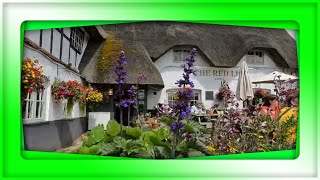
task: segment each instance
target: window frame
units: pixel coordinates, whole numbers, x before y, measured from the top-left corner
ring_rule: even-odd
[[[258,50],[251,50],[247,52],[246,57],[246,61],[248,65],[252,65],[261,66],[265,65],[265,55],[264,51]]]
[[[77,53],[81,54],[83,49],[82,50],[84,42],[85,32],[84,33],[81,29],[77,28],[70,28],[70,46],[76,50],[77,52]]]
[[[46,117],[46,104],[47,106],[46,97],[47,99],[46,89],[41,90],[43,91],[28,93],[26,97],[23,101],[26,103],[24,105],[23,103],[25,110],[24,108],[24,112],[22,108],[22,120],[27,123],[35,121],[45,121]],[[31,108],[28,106],[32,106]],[[39,102],[39,106],[38,104]]]
[[[167,100],[168,105],[172,108],[174,103],[176,100],[172,99],[174,98],[174,95],[178,89],[174,88],[176,89],[170,89],[166,90],[167,96],[166,100]],[[195,104],[198,100],[202,100],[201,97],[201,90],[199,89],[193,89],[193,93],[194,95],[192,99],[191,98],[190,103],[193,102]],[[170,100],[169,97],[170,97],[169,94],[172,94],[171,98],[172,97]],[[194,99],[196,98],[194,97],[198,97],[198,99]],[[197,93],[197,96],[196,95]]]
[[[190,56],[191,49],[187,48],[173,48],[173,62],[174,62],[178,63],[183,61],[189,56]]]

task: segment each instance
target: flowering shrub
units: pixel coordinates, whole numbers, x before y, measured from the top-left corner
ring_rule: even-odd
[[[224,118],[220,119],[216,122],[214,126],[215,132],[212,137],[211,142],[208,146],[214,155],[232,154],[239,153],[260,152],[282,150],[295,149],[296,129],[297,119],[292,116],[285,121],[281,122],[279,119],[282,117],[280,115],[276,120],[272,120],[269,116],[265,117],[253,116],[255,117],[241,117],[233,119]]]
[[[264,97],[268,95],[269,93],[263,89],[259,89],[255,91],[254,94],[254,98],[255,98],[259,99]]]
[[[32,93],[34,91],[39,91],[43,89],[44,78],[46,77],[43,72],[44,70],[43,66],[40,66],[37,60],[36,61],[32,61],[30,58],[26,58],[23,62],[22,67],[22,86],[25,91],[26,89],[28,93]]]

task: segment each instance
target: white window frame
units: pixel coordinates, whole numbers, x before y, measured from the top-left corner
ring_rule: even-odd
[[[248,65],[263,65],[265,64],[264,59],[264,52],[262,51],[256,50],[253,50],[249,51],[246,55],[246,61]]]
[[[179,62],[184,61],[189,55],[190,57],[190,54],[191,50],[186,48],[174,48],[173,51],[173,62]]]
[[[174,94],[179,90],[177,89],[168,89],[167,92],[167,99],[168,105],[172,108],[173,106],[176,101],[175,99],[174,101]],[[197,89],[193,89],[193,93],[194,95],[192,99],[191,98],[190,103],[197,104],[195,103],[199,100],[202,101],[201,96],[201,90]],[[171,93],[171,99],[169,99],[170,95]],[[196,98],[197,96],[197,100]]]
[[[28,93],[26,99],[24,99],[24,102],[26,102],[25,107],[25,111],[22,112],[23,121],[27,123],[29,122],[38,121],[44,121],[46,117],[46,91],[45,89],[39,92],[40,93],[38,96],[38,92],[36,92]],[[37,112],[42,112],[39,114],[37,114]]]
[[[70,39],[71,46],[73,46],[79,53],[80,54],[82,53],[82,49],[84,41],[84,35],[85,37],[84,31],[83,33],[80,29],[76,28],[71,28],[71,32]]]

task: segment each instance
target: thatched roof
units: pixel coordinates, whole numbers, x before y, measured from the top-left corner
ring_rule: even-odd
[[[297,53],[295,40],[283,29],[257,28],[220,25],[214,25],[191,23],[169,22],[157,21],[155,22],[144,22],[107,25],[101,26],[107,31],[111,31],[117,34],[125,43],[129,42],[133,46],[138,44],[146,51],[145,55],[149,55],[154,60],[156,60],[163,54],[171,48],[178,45],[190,45],[197,46],[208,58],[212,62],[214,66],[221,67],[232,67],[236,66],[243,56],[250,50],[256,48],[262,48],[268,51],[274,59],[276,64],[280,67],[289,68],[297,68]]]
[[[160,87],[165,87],[160,73],[150,58],[149,54],[141,44],[137,43],[133,46],[132,44],[126,42],[126,44],[123,44],[125,53],[125,59],[127,60],[127,64],[125,70],[128,74],[125,80],[127,84],[136,84],[139,73],[145,74],[147,76],[147,80],[141,81],[140,84],[148,85],[152,85]],[[103,74],[99,74],[96,69],[96,65],[99,60],[99,55],[100,51],[103,46],[103,43],[98,49],[82,72],[82,76],[90,83],[100,83],[113,84],[117,84],[116,79],[116,75],[114,72],[115,68],[115,64],[109,69],[107,73]]]
[[[199,50],[210,61],[213,66],[220,67],[234,67],[249,50],[258,48],[267,50],[279,67],[288,68],[297,68],[297,62],[296,41],[283,29],[277,29],[259,28],[204,24],[172,22],[157,21],[155,22],[147,22],[131,23],[108,25],[101,26],[107,33],[111,32],[123,43],[128,65],[126,69],[128,73],[127,84],[136,84],[137,77],[140,72],[145,74],[150,78],[142,84],[158,85],[163,86],[163,81],[160,73],[153,63],[162,55],[172,48],[181,45],[196,46]],[[112,68],[105,74],[98,74],[95,67],[99,59],[99,52],[103,45],[91,42],[89,47],[92,47],[90,51],[92,55],[81,63],[79,70],[84,78],[91,83],[101,83],[116,84],[115,79],[114,68]]]

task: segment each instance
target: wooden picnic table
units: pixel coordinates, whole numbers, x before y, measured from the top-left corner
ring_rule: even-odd
[[[198,121],[201,125],[206,126],[206,128],[212,128],[213,126],[214,121],[216,121],[218,117],[218,114],[196,114],[198,115],[194,115],[198,120]],[[206,119],[208,120],[205,122],[201,120]],[[211,124],[211,127],[210,126]]]

